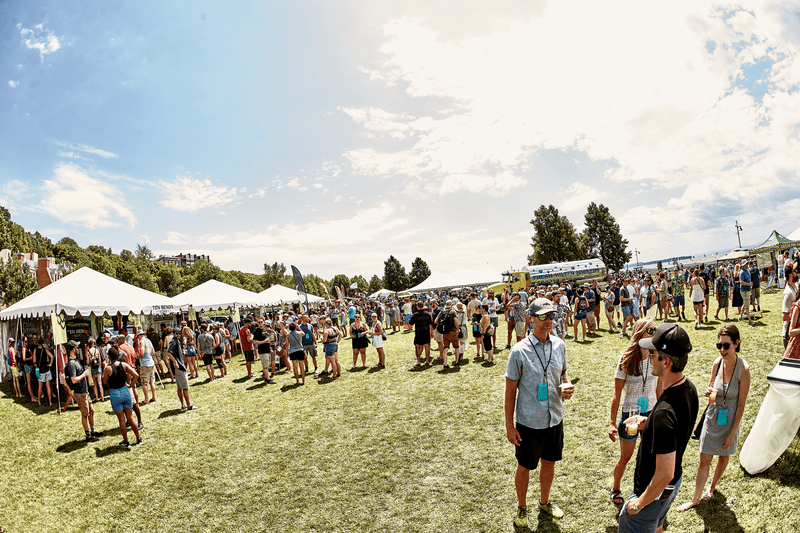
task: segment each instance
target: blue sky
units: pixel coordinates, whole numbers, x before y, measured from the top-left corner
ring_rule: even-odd
[[[758,244],[773,228],[788,234],[800,226],[800,142],[800,14],[798,2],[674,2],[666,12],[638,2],[493,2],[351,2],[141,2],[134,4],[5,1],[0,14],[0,201],[27,230],[120,250],[147,243],[156,253],[205,252],[221,267],[260,273],[263,263],[277,261],[323,276],[383,273],[383,261],[393,253],[408,268],[417,255],[442,272],[488,265],[497,269],[521,266],[530,250],[531,218],[539,204],[553,204],[579,228],[589,201],[607,204],[642,261],[737,246],[734,219],[744,227],[743,244]]]

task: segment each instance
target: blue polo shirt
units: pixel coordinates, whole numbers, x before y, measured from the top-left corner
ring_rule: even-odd
[[[563,409],[560,386],[562,373],[567,371],[566,346],[563,340],[551,334],[545,343],[541,343],[535,336],[530,335],[510,349],[505,378],[518,382],[516,406],[516,423],[535,429],[544,429],[558,425],[563,419]],[[547,400],[537,401],[539,383],[547,382]]]
[[[739,278],[741,282],[745,282],[750,283],[751,279],[750,272],[746,269],[741,269]],[[751,286],[745,286],[744,284],[740,284],[740,292],[751,292]]]

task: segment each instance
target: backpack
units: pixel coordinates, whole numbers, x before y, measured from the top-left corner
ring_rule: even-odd
[[[439,321],[437,325],[437,332],[444,334],[455,330],[455,313],[451,310],[449,311],[445,311],[440,313],[439,317]]]
[[[584,310],[588,309],[588,300],[583,296],[581,296],[579,300],[578,305],[579,309],[583,311]]]

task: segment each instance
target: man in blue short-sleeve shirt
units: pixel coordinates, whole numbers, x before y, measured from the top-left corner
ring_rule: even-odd
[[[545,298],[537,298],[531,305],[533,334],[520,341],[510,350],[507,368],[504,409],[508,441],[515,445],[515,453],[518,465],[515,477],[515,484],[518,500],[518,508],[515,523],[518,527],[526,527],[528,523],[526,501],[530,472],[540,464],[540,510],[556,518],[563,518],[563,511],[549,501],[549,495],[554,475],[555,462],[562,459],[563,441],[563,414],[562,397],[569,400],[574,389],[567,378],[566,344],[558,337],[552,334],[552,318],[556,308]],[[516,410],[516,427],[513,419]]]
[[[750,273],[747,267],[748,262],[744,258],[741,263],[741,268],[739,277],[740,285],[740,292],[743,300],[742,311],[739,317],[741,321],[746,314],[749,325],[753,326],[753,324],[750,312],[751,294],[752,287],[753,285]]]

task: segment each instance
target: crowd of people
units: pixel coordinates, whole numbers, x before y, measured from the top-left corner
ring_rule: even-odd
[[[613,469],[611,501],[620,506],[620,531],[655,531],[660,528],[683,480],[682,458],[693,430],[699,441],[701,459],[692,498],[677,509],[684,512],[711,498],[732,454],[737,450],[739,428],[750,386],[749,365],[738,354],[743,343],[737,325],[727,322],[717,332],[719,357],[715,358],[704,394],[709,404],[695,429],[699,409],[697,389],[683,372],[693,345],[680,321],[700,329],[709,322],[711,295],[717,302],[714,320],[753,322],[760,311],[760,272],[753,262],[745,259],[738,264],[706,269],[704,265],[658,272],[622,273],[606,282],[557,283],[515,290],[439,292],[401,299],[334,301],[307,312],[296,310],[247,315],[241,322],[223,321],[182,322],[179,327],[103,333],[100,338],[54,346],[40,335],[9,341],[7,354],[12,365],[15,393],[41,405],[45,395],[51,406],[55,387],[64,386],[64,407],[77,404],[87,442],[97,440],[92,402],[104,402],[107,391],[123,437],[120,448],[142,443],[143,424],[140,405],[156,401],[156,379],[174,381],[182,410],[197,410],[189,395],[189,380],[199,378],[198,358],[203,361],[209,383],[226,376],[233,354],[241,348],[248,378],[255,378],[253,365],[260,361],[263,380],[270,385],[281,368],[301,387],[310,373],[340,378],[339,345],[349,338],[352,350],[352,370],[367,366],[367,350],[371,345],[377,356],[376,369],[387,368],[384,344],[388,334],[413,333],[415,356],[412,369],[432,364],[431,346],[435,340],[443,369],[463,362],[474,345],[474,355],[491,365],[497,351],[509,350],[506,374],[505,415],[507,438],[514,445],[518,465],[514,480],[518,498],[517,526],[527,525],[527,493],[531,469],[540,468],[539,510],[559,519],[565,513],[549,500],[556,462],[562,460],[564,439],[562,400],[570,399],[575,389],[567,374],[566,339],[583,342],[604,330],[627,341],[616,365],[608,431],[609,439],[620,442],[620,454]],[[800,311],[796,268],[786,261],[782,335],[787,357],[800,358]],[[641,436],[633,492],[625,499],[621,481]],[[709,487],[705,488],[714,456],[718,462]],[[500,313],[508,326],[497,342]],[[685,294],[690,293],[692,318],[686,317]],[[135,432],[135,444],[128,441],[128,428]],[[731,319],[729,305],[737,310]]]

